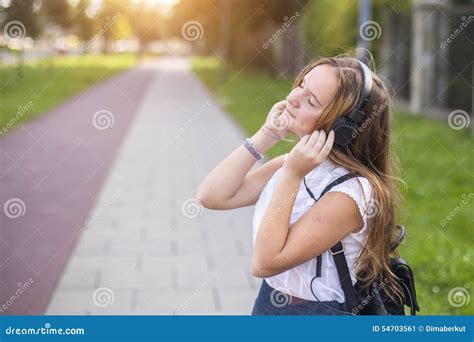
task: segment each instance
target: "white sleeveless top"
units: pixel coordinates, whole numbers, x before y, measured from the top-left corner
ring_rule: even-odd
[[[374,205],[372,198],[370,182],[364,177],[354,177],[332,188],[329,192],[342,192],[353,198],[357,205],[363,219],[364,225],[360,231],[350,234],[341,240],[345,250],[345,254],[353,284],[356,282],[355,273],[355,261],[367,236],[367,220]],[[265,279],[270,286],[284,293],[308,300],[317,301],[310,290],[310,283],[315,275],[316,265],[316,258],[312,259],[289,270]],[[346,301],[340,283],[332,256],[329,250],[322,253],[322,262],[321,277],[316,278],[312,283],[313,291],[320,301],[331,301],[335,300],[341,303]],[[305,176],[306,182],[316,199],[328,184],[337,178],[348,173],[347,169],[336,165],[327,158],[324,162]],[[256,204],[253,219],[253,244],[255,245],[256,236],[264,213],[272,195],[274,189],[280,177],[282,169],[280,167],[274,174],[264,188]],[[290,225],[297,221],[315,202],[308,194],[302,181],[295,202],[290,219]]]

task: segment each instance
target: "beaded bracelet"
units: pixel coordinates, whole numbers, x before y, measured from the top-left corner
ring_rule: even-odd
[[[249,139],[251,138],[246,138],[244,145],[251,154],[258,160],[262,159],[263,157],[262,153],[258,152],[255,146],[251,140]]]

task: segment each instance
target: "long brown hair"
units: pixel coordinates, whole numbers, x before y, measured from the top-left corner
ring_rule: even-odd
[[[391,104],[389,92],[379,77],[372,71],[373,86],[370,98],[365,111],[366,115],[357,132],[357,136],[348,146],[350,153],[346,153],[334,147],[328,157],[336,165],[342,166],[351,172],[357,172],[368,180],[372,188],[372,198],[366,207],[370,212],[368,216],[368,236],[356,261],[356,272],[358,281],[367,286],[376,280],[388,286],[381,286],[385,292],[393,299],[402,300],[403,292],[396,281],[396,276],[390,271],[390,247],[396,227],[395,212],[402,202],[402,198],[396,184],[400,179],[394,176],[396,163],[390,150],[391,124]],[[362,77],[358,60],[348,55],[340,55],[332,58],[320,58],[308,64],[300,73],[294,82],[293,87],[299,86],[307,73],[315,67],[323,64],[333,66],[338,80],[337,90],[335,96],[325,108],[316,125],[315,130],[324,130],[327,134],[337,118],[349,112],[357,105],[361,91],[362,83]]]

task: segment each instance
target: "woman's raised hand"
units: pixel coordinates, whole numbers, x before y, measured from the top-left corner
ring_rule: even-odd
[[[291,118],[285,110],[287,103],[286,99],[275,103],[269,112],[265,123],[262,127],[262,131],[267,135],[278,141],[284,138],[288,132],[288,128],[290,124]]]
[[[334,141],[334,131],[330,131],[326,138],[325,132],[321,130],[322,131],[315,131],[310,135],[305,136],[296,144],[288,155],[283,166],[283,169],[297,177],[302,178],[316,167],[322,163],[331,151]]]

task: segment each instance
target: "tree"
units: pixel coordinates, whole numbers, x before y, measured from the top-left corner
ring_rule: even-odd
[[[82,42],[88,41],[93,37],[95,29],[95,24],[93,19],[87,15],[86,11],[90,4],[90,0],[80,0],[76,7],[74,8],[75,14],[72,20],[72,24],[74,28],[76,34]]]
[[[135,36],[139,41],[140,46],[139,50],[139,54],[142,55],[146,50],[150,42],[157,40],[161,37],[161,33],[160,29],[163,20],[158,12],[154,9],[145,5],[144,1],[139,1],[137,8],[136,6],[132,12],[131,19],[131,24],[133,32]]]
[[[3,29],[8,43],[9,42],[18,42],[19,44],[18,48],[19,52],[18,74],[21,78],[23,75],[23,66],[24,62],[23,47],[22,45],[26,36],[27,37],[35,38],[40,34],[41,28],[39,23],[37,14],[35,13],[34,0],[16,0],[11,2],[9,6],[5,10],[5,21]]]
[[[37,14],[35,13],[34,6],[34,0],[14,0],[16,1],[11,1],[9,6],[5,10],[5,15],[4,32],[7,32],[7,39],[9,38],[8,29],[9,28],[16,29],[14,30],[24,38],[28,36],[32,38],[36,38],[39,34],[41,30],[39,23]],[[13,26],[14,22],[18,22],[16,28]],[[15,33],[11,33],[10,37],[15,35]]]
[[[43,0],[41,8],[41,11],[48,21],[66,30],[71,25],[70,6],[68,0]]]
[[[306,38],[308,42],[308,47],[313,55],[334,55],[344,52],[349,48],[355,46],[358,34],[357,15],[358,8],[357,3],[350,0],[333,1],[329,0],[313,1],[308,8],[308,12],[304,16],[304,23]]]
[[[129,9],[126,3],[120,0],[103,0],[101,9],[96,19],[99,29],[98,34],[101,35],[103,42],[103,52],[109,52],[111,47],[111,41],[126,37],[131,33],[129,19],[127,14]]]
[[[284,74],[290,77],[296,76],[308,62],[309,58],[306,52],[306,47],[303,22],[302,24],[303,9],[309,0],[302,0],[294,2],[282,0],[271,0],[265,3],[265,7],[266,15],[270,16],[274,22],[273,31],[281,34],[281,46],[280,50],[273,54],[272,59],[277,66],[277,70],[278,74]]]
[[[184,39],[192,43],[199,53],[211,53],[218,49],[221,42],[219,8],[220,0],[188,0],[181,1],[174,6],[173,10],[173,14],[168,23],[169,30],[171,35]]]
[[[178,3],[174,8],[173,19],[170,24],[174,35],[183,37],[182,31],[187,23],[197,22],[202,28],[202,38],[195,40],[191,40],[196,46],[200,47],[200,52],[209,53],[215,53],[236,65],[248,65],[257,68],[277,72],[279,59],[283,59],[279,54],[286,56],[287,63],[295,62],[296,54],[304,49],[303,31],[298,19],[292,20],[291,25],[285,24],[290,18],[298,17],[300,13],[296,14],[308,0],[293,1],[281,0],[227,0],[223,1],[217,0],[186,0]],[[278,39],[283,42],[281,51],[276,51],[272,43],[270,48],[265,48],[265,43],[278,29],[280,33]]]

